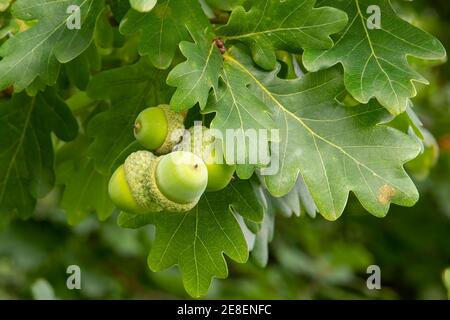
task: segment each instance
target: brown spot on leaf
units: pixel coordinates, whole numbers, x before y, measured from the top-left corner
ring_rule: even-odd
[[[387,185],[383,185],[378,191],[378,201],[383,205],[384,205],[388,204],[395,195],[396,194],[396,190],[392,187],[386,184]]]

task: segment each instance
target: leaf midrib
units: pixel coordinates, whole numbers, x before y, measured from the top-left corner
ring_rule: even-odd
[[[57,25],[54,29],[54,30],[50,32],[48,36],[46,37],[40,42],[30,50],[20,59],[8,69],[8,71],[2,76],[4,77],[10,73],[13,70],[23,61],[30,55],[34,53],[34,51],[44,43],[52,36],[65,24],[66,24],[71,16],[69,16],[60,23],[62,24]],[[84,6],[88,0],[84,0],[82,4],[81,3],[80,8]]]
[[[28,128],[30,124],[32,112],[33,112],[35,105],[36,99],[35,97],[31,100],[30,105],[25,121],[22,132],[13,155],[8,165],[8,169],[7,169],[6,173],[2,190],[0,193],[0,203],[3,202],[3,198],[5,194],[9,178],[11,174],[11,171],[15,163],[15,162],[20,150],[23,146],[23,145]]]
[[[358,160],[339,146],[330,141],[323,137],[318,134],[313,130],[299,117],[284,107],[284,105],[274,97],[272,93],[255,77],[249,70],[233,57],[229,53],[223,58],[235,64],[251,77],[256,84],[265,92],[270,99],[274,101],[277,106],[284,112],[289,115],[298,122],[314,137],[316,137],[339,151],[350,159],[358,165],[364,168],[373,174],[373,175],[387,183],[396,188],[400,191],[401,189],[400,187],[385,178],[381,176],[374,170]]]
[[[208,69],[212,55],[213,55],[214,51],[215,44],[213,42],[210,46],[207,57],[205,61],[205,63],[201,71],[201,73],[197,80],[189,91],[185,94],[184,95],[183,99],[177,104],[180,104],[181,105],[191,94],[197,87],[201,80],[205,78],[205,74],[207,69]]]
[[[374,57],[375,60],[380,69],[385,76],[388,81],[393,93],[394,93],[396,100],[397,106],[401,105],[400,104],[399,98],[396,91],[393,86],[392,84],[392,80],[391,79],[380,63],[378,57],[375,52],[375,50],[373,46],[372,41],[367,28],[364,17],[360,8],[359,1],[360,0],[355,0],[355,2],[357,10],[357,15],[359,15],[361,20],[361,23],[363,27],[369,46],[371,50],[371,54],[366,61],[364,69],[361,75],[360,83],[361,87],[361,94],[363,95],[363,99],[366,100],[364,93],[363,86],[363,80],[365,72],[365,70],[371,58]]]
[[[255,37],[261,35],[269,34],[272,33],[274,34],[282,32],[300,31],[301,32],[308,37],[315,40],[318,40],[302,30],[309,29],[318,28],[330,25],[338,24],[348,20],[336,20],[336,21],[325,23],[313,25],[305,26],[293,27],[285,28],[281,28],[265,30],[243,34],[242,35],[228,36],[224,36],[223,39],[228,40],[237,40],[245,38]]]

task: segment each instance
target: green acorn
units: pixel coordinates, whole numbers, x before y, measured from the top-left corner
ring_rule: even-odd
[[[111,178],[109,182],[108,189],[109,195],[112,200],[117,207],[122,210],[131,213],[145,213],[146,210],[140,207],[133,196],[129,185],[127,181],[125,172],[124,165],[121,165],[114,173]]]
[[[109,195],[114,204],[120,209],[127,212],[138,214],[144,214],[152,212],[168,211],[173,212],[186,212],[195,207],[206,188],[208,179],[207,169],[202,159],[192,153],[180,151],[163,156],[157,157],[148,151],[139,151],[130,155],[126,160],[124,165],[118,168],[111,178],[109,185]]]
[[[181,140],[184,129],[184,115],[181,113],[176,113],[171,110],[169,105],[160,105],[158,106],[145,109],[139,114],[135,122],[134,129],[134,134],[137,141],[144,147],[149,150],[155,151],[158,154],[166,154],[172,151],[173,147]]]
[[[217,144],[215,137],[211,134],[211,130],[205,127],[195,126],[190,128],[184,136],[183,141],[174,148],[174,150],[180,150],[192,152],[202,158],[206,165],[208,172],[208,183],[206,191],[211,192],[219,191],[225,188],[230,182],[235,172],[235,166],[227,165],[222,156],[222,159],[216,159],[220,156],[215,154],[218,150],[222,153],[221,145]]]

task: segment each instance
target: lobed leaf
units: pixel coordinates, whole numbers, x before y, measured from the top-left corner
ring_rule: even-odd
[[[417,140],[395,129],[381,124],[391,116],[378,103],[372,102],[366,106],[346,107],[338,103],[335,98],[345,89],[339,73],[332,70],[316,73],[311,73],[302,78],[294,80],[284,80],[276,77],[278,70],[269,73],[256,67],[249,56],[241,49],[235,48],[226,55],[225,59],[253,79],[251,87],[272,110],[280,131],[280,143],[272,143],[272,153],[279,164],[279,172],[272,176],[266,176],[265,180],[269,191],[276,196],[282,196],[288,193],[296,183],[298,175],[301,174],[321,214],[328,219],[335,220],[342,214],[346,204],[349,191],[353,191],[366,209],[376,216],[385,216],[391,203],[407,206],[413,205],[418,199],[417,189],[403,168],[403,164],[415,158],[420,153],[420,145]]]
[[[161,69],[165,69],[169,67],[175,55],[176,50],[180,42],[190,40],[189,33],[186,27],[189,26],[193,29],[203,30],[209,26],[209,22],[203,12],[198,0],[160,0],[151,11],[143,13],[134,10],[130,10],[122,20],[120,26],[120,31],[124,34],[130,34],[139,31],[141,35],[139,54],[144,55],[148,55],[154,66]]]
[[[210,127],[220,131],[225,138],[228,132],[239,132],[244,134],[250,131],[267,130],[276,128],[276,125],[272,118],[272,111],[249,87],[253,80],[248,74],[232,63],[225,61],[220,75],[221,79],[217,90],[211,94],[206,107],[203,111],[205,113],[215,113],[215,117],[211,123]],[[249,159],[251,147],[246,139],[242,141],[244,144],[245,162],[249,164]],[[237,159],[226,153],[225,155],[227,163],[235,163]],[[228,150],[227,144],[236,143],[228,139],[223,139],[223,150]],[[240,174],[239,169],[246,165],[239,165],[238,170],[238,175],[242,178],[247,173]],[[254,172],[250,170],[249,176]],[[244,167],[243,171],[247,171]],[[270,140],[270,135],[267,136]]]
[[[406,56],[412,56],[426,60],[440,60],[446,58],[446,53],[442,44],[435,38],[398,17],[388,0],[368,0],[334,1],[326,0],[321,2],[321,5],[331,5],[343,10],[348,14],[349,22],[344,31],[340,33],[334,47],[324,50],[317,48],[307,48],[303,57],[303,62],[308,71],[315,71],[327,68],[339,63],[343,65],[345,74],[345,84],[348,91],[361,103],[367,103],[371,98],[375,98],[387,109],[393,114],[399,114],[407,109],[408,100],[416,95],[416,91],[413,81],[427,83],[426,79],[410,67]],[[377,6],[380,10],[380,28],[372,28],[372,22],[367,19],[374,13],[366,13],[370,6]]]
[[[104,0],[62,0],[58,1],[48,0],[18,0],[13,4],[12,13],[18,19],[29,21],[34,20],[39,21],[27,30],[17,34],[4,43],[0,48],[0,54],[3,58],[0,62],[0,88],[4,88],[10,85],[14,86],[16,93],[26,88],[34,81],[38,79],[49,85],[54,85],[59,74],[60,64],[71,61],[87,49],[92,40],[97,19],[104,7]],[[75,16],[67,11],[72,6],[78,6],[80,15],[81,29],[69,29],[67,25]]]
[[[52,189],[55,181],[54,164],[54,152],[51,137],[52,131],[59,138],[65,141],[73,140],[76,136],[78,131],[78,124],[65,104],[51,89],[34,97],[30,97],[25,94],[17,94],[7,100],[0,100],[0,215],[7,214],[16,214],[22,218],[29,218],[34,210],[36,199],[43,197]]]
[[[223,254],[242,264],[248,260],[248,251],[247,244],[240,226],[232,212],[236,211],[247,219],[262,221],[263,212],[249,181],[232,182],[228,188],[221,192],[213,193],[206,193],[194,209],[186,213],[173,213],[165,212],[147,215],[133,215],[122,213],[119,218],[119,226],[137,228],[147,224],[154,224],[156,228],[156,238],[153,244],[148,260],[149,267],[154,271],[160,271],[178,264],[182,272],[184,285],[189,294],[196,297],[206,294],[213,277],[224,278],[229,274]]]
[[[276,67],[276,50],[283,50],[294,53],[301,53],[302,49],[308,48],[317,49],[326,49],[332,47],[333,43],[330,37],[331,34],[341,31],[347,23],[347,15],[340,10],[331,7],[321,8],[315,8],[316,0],[288,0],[282,1],[274,0],[253,1],[250,10],[246,11],[241,5],[233,10],[227,25],[221,27],[217,30],[218,34],[223,36],[225,40],[239,41],[245,43],[251,50],[254,61],[265,69],[270,70]]]
[[[81,134],[78,139],[70,143],[66,144],[57,151],[57,173],[58,183],[65,186],[63,190],[60,206],[66,212],[69,225],[77,225],[83,221],[89,213],[96,213],[99,220],[104,221],[113,213],[114,206],[109,197],[108,190],[109,175],[101,174],[95,167],[94,161],[86,156],[87,151],[89,144],[93,141]]]
[[[218,85],[219,75],[223,65],[223,60],[219,51],[214,41],[214,35],[208,29],[203,32],[192,32],[195,43],[187,42],[180,42],[180,48],[181,52],[188,60],[176,66],[169,74],[166,83],[177,88],[171,100],[171,107],[177,111],[183,111],[191,108],[198,102],[202,110],[205,106],[211,89],[217,90]]]

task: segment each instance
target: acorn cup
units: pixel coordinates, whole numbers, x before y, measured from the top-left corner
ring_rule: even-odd
[[[205,127],[195,126],[190,128],[184,137],[181,143],[174,147],[174,150],[178,150],[192,152],[203,159],[206,165],[208,172],[208,184],[206,190],[208,192],[215,192],[226,188],[232,179],[236,169],[235,165],[229,165],[225,163],[223,156],[219,159],[219,155],[215,155],[218,150],[222,151],[221,145],[217,144],[216,138],[212,135],[211,130]]]
[[[171,152],[174,146],[180,142],[185,128],[184,125],[185,115],[182,113],[177,113],[171,110],[169,105],[160,105],[158,106],[145,109],[139,114],[135,122],[134,129],[134,134],[137,141],[146,149],[154,151],[158,154],[167,154]]]
[[[181,151],[158,157],[147,151],[139,151],[130,155],[122,166],[120,166],[112,176],[109,183],[109,195],[114,204],[120,209],[128,213],[141,214],[164,211],[175,212],[186,212],[195,207],[206,189],[208,178],[208,171],[202,159],[192,153]]]

